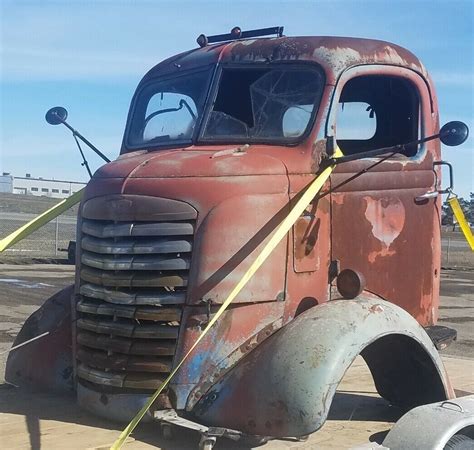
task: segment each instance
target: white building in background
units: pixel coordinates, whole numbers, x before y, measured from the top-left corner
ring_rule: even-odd
[[[5,172],[0,177],[0,192],[28,195],[45,196],[55,198],[66,198],[78,191],[87,185],[86,183],[71,181],[40,178],[35,178],[28,174],[24,177],[17,177]]]
[[[0,176],[0,193],[12,193],[13,191],[13,176],[8,173],[4,172],[2,176]]]

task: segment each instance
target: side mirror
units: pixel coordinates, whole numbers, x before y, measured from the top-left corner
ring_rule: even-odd
[[[448,146],[456,146],[460,145],[466,141],[469,135],[469,129],[465,123],[458,121],[453,121],[445,124],[440,130],[439,137],[442,143]]]
[[[48,110],[45,116],[45,118],[48,123],[52,125],[57,125],[63,123],[67,119],[68,115],[67,110],[62,107],[58,106],[52,108]]]
[[[58,106],[52,108],[48,110],[45,116],[47,123],[54,125],[62,124],[71,131],[74,137],[79,148],[79,150],[84,160],[84,164],[87,168],[91,177],[92,175],[88,167],[86,162],[81,148],[77,139],[78,138],[88,146],[99,156],[106,162],[110,162],[110,159],[108,158],[102,153],[90,142],[83,136],[66,122],[68,115],[67,110],[62,107]]]

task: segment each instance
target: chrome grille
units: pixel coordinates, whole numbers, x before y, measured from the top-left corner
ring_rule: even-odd
[[[80,299],[77,304],[77,376],[90,384],[143,391],[157,388],[170,372],[172,367],[188,280],[194,231],[194,220],[151,222],[108,221],[88,218],[82,221],[81,236]]]

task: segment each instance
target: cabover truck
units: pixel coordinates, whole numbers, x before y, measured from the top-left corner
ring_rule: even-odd
[[[144,420],[161,419],[165,433],[169,422],[198,429],[204,434],[203,448],[212,448],[216,434],[264,441],[269,438],[306,436],[323,426],[338,384],[355,358],[362,354],[381,397],[404,409],[455,398],[438,350],[455,338],[455,331],[437,326],[440,276],[441,164],[440,140],[454,146],[467,138],[467,128],[459,121],[440,128],[435,87],[423,64],[408,50],[387,42],[347,37],[284,37],[282,27],[244,32],[235,27],[230,34],[197,38],[199,47],[167,59],[151,69],[140,82],[132,100],[119,157],[96,170],[85,191],[78,214],[75,284],[51,298],[27,320],[14,345],[49,330],[48,335],[10,353],[5,378],[15,385],[60,391],[75,390],[78,403],[91,413],[118,421],[129,421],[184,356],[304,190],[340,149],[344,155],[329,180],[202,341],[151,407]],[[54,107],[47,118],[52,123],[65,123],[66,110]]]

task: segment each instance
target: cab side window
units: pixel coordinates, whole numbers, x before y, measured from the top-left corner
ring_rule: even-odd
[[[344,154],[348,155],[384,147],[408,143],[419,138],[419,129],[420,103],[415,86],[405,79],[391,76],[371,75],[352,78],[344,86],[340,97],[337,114],[336,138],[339,147]],[[414,146],[404,153],[408,156],[414,156],[418,149]]]

